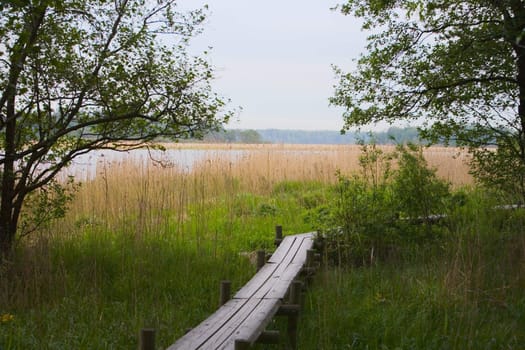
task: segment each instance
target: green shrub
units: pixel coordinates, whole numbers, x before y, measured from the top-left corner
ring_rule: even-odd
[[[336,188],[336,199],[332,208],[333,215],[325,216],[334,229],[325,230],[327,241],[327,252],[330,259],[338,264],[365,265],[372,264],[379,260],[394,259],[405,252],[413,252],[414,245],[423,245],[434,240],[443,233],[443,228],[432,225],[426,220],[430,215],[447,213],[452,204],[449,184],[437,178],[435,170],[429,168],[422,154],[421,146],[410,145],[397,147],[394,153],[385,153],[374,145],[364,145],[360,163],[360,173],[352,176],[338,175],[338,184]],[[397,160],[397,168],[393,170],[392,161]],[[322,227],[331,227],[325,222],[318,225]],[[421,221],[426,224],[418,225]]]

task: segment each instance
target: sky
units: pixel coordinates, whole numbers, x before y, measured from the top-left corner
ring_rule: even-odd
[[[329,0],[267,0],[263,1],[241,0],[179,0],[179,6],[183,9],[196,9],[207,3],[209,7],[208,16],[203,33],[192,39],[190,51],[197,54],[210,47],[209,60],[214,65],[217,78],[213,83],[214,90],[224,97],[231,99],[231,107],[241,106],[242,110],[226,128],[250,129],[341,130],[344,124],[342,116],[343,108],[329,106],[329,98],[333,93],[336,80],[331,65],[337,65],[347,72],[355,68],[355,61],[365,49],[367,34],[361,31],[361,24],[356,19],[331,10],[339,1]]]

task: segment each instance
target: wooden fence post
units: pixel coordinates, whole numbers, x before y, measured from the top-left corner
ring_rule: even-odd
[[[306,262],[306,267],[309,268],[314,268],[315,258],[316,251],[312,249],[308,249],[307,251]]]
[[[220,286],[220,306],[224,305],[226,303],[230,300],[231,296],[231,281],[227,280],[222,280]]]
[[[257,251],[257,260],[256,264],[257,270],[258,271],[265,265],[266,261],[266,253],[264,250],[261,250]]]
[[[242,340],[235,340],[234,347],[235,350],[246,350],[250,348],[251,346],[251,345],[248,341]]]
[[[297,347],[297,339],[298,317],[298,313],[291,313],[288,317],[288,325],[287,330],[291,348],[295,350]],[[301,302],[301,298],[302,282],[296,280],[292,282],[289,294],[289,303],[292,305],[296,305],[299,310]]]
[[[155,330],[150,328],[143,328],[145,329],[141,329],[139,339],[139,350],[155,350]]]
[[[275,228],[275,239],[274,243],[277,247],[282,241],[283,237],[282,227],[281,225],[277,225]]]

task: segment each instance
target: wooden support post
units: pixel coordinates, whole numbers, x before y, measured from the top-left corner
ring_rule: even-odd
[[[227,280],[222,280],[220,286],[220,307],[229,301],[231,297],[231,281]]]
[[[263,344],[278,344],[280,336],[279,331],[275,330],[271,330],[267,331],[263,331],[259,336],[256,341],[256,343]]]
[[[324,252],[325,254],[325,240],[323,236],[319,235],[318,234],[314,243],[314,250],[315,248],[318,253],[315,255],[320,257],[318,259],[319,266],[321,266],[325,263],[323,257]]]
[[[288,333],[289,341],[291,349],[296,350],[297,348],[297,335],[298,321],[298,317],[299,316],[295,315],[293,316],[289,316],[288,319]]]
[[[235,340],[234,347],[235,350],[246,350],[250,348],[251,346],[250,342],[243,340],[237,340],[239,339]]]
[[[307,249],[306,265],[307,268],[314,268],[315,258],[316,251],[312,249],[309,249],[308,251]]]
[[[275,239],[274,244],[277,246],[282,242],[283,238],[282,226],[281,225],[277,225],[275,228]]]
[[[293,350],[297,349],[297,337],[298,317],[298,313],[291,313],[288,317],[288,326],[287,328],[290,345]],[[292,305],[297,305],[299,310],[301,302],[301,297],[302,283],[299,281],[293,281],[290,288],[289,299],[289,303]]]
[[[310,250],[307,250],[307,254],[305,266],[302,271],[306,274],[306,280],[308,283],[311,282],[311,279],[316,269],[316,251],[312,249],[308,249]]]
[[[264,250],[261,250],[257,251],[257,260],[256,264],[257,270],[258,271],[265,265],[266,261],[266,254]]]
[[[294,305],[300,305],[301,303],[301,293],[303,284],[301,281],[295,280],[291,284],[290,288],[289,297],[289,304]]]
[[[155,330],[150,328],[143,328],[145,329],[141,329],[139,339],[139,350],[155,350]]]

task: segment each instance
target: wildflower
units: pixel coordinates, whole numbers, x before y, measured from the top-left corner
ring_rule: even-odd
[[[387,300],[381,293],[377,292],[375,296],[375,299],[377,303],[382,304],[387,302]]]
[[[2,324],[10,322],[14,320],[14,315],[7,313],[5,314],[0,315],[0,324]]]

